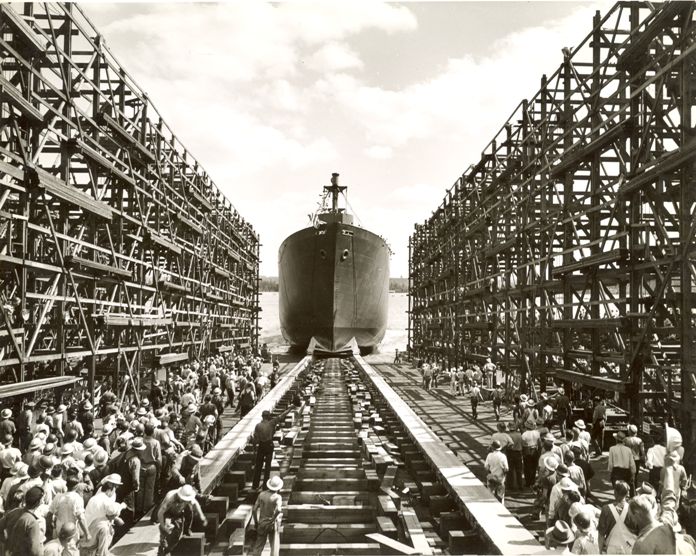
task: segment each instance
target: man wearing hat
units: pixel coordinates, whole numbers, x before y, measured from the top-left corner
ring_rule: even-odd
[[[24,403],[23,408],[19,415],[18,422],[19,444],[19,448],[25,451],[32,438],[32,429],[34,422],[33,409],[35,405],[33,401],[29,400]]]
[[[584,419],[579,419],[574,422],[574,427],[578,432],[578,440],[588,447],[588,452],[591,441],[591,436],[587,429]]]
[[[279,550],[279,529],[282,516],[282,499],[280,492],[283,486],[283,482],[280,477],[274,476],[266,482],[267,490],[262,491],[259,495],[252,509],[252,516],[257,532],[257,538],[251,551],[252,556],[260,556],[263,552],[267,539],[270,539],[270,548],[271,555],[276,556]]]
[[[262,421],[256,425],[252,439],[253,442],[256,446],[256,459],[254,469],[254,475],[252,485],[252,489],[257,489],[259,486],[262,470],[264,474],[264,482],[267,482],[270,476],[272,458],[274,451],[274,447],[273,438],[277,424],[283,421],[288,414],[294,409],[292,405],[277,417],[273,418],[269,410],[262,413]]]
[[[2,439],[3,444],[0,448],[0,479],[3,480],[10,476],[10,472],[15,463],[22,460],[22,452],[13,446],[12,445],[13,438],[9,434]]]
[[[140,477],[142,465],[141,458],[141,454],[144,450],[145,446],[142,438],[136,437],[132,441],[130,446],[121,459],[117,468],[114,468],[121,478],[122,482],[117,491],[117,500],[126,504],[127,510],[124,521],[130,526],[130,521],[135,515],[135,494],[140,488]]]
[[[22,462],[17,462],[11,470],[11,476],[6,479],[2,482],[2,486],[0,486],[0,513],[5,513],[5,502],[7,499],[9,493],[14,486],[20,484],[28,478],[27,469],[28,471],[28,465]]]
[[[642,439],[638,435],[638,427],[634,424],[629,424],[627,428],[627,436],[624,441],[624,444],[630,448],[633,454],[636,471],[634,475],[634,492],[638,484],[639,473],[642,465],[645,463],[645,446]]]
[[[207,520],[196,498],[196,490],[190,485],[186,484],[167,493],[161,504],[157,513],[160,535],[160,542],[158,556],[170,555],[183,534],[189,534],[194,510],[197,513],[204,527],[207,525]]]
[[[83,435],[81,438],[91,437],[94,430],[94,419],[93,406],[90,400],[87,399],[82,402],[80,410],[77,418],[83,429]]]
[[[591,444],[595,450],[597,455],[601,455],[604,448],[604,432],[606,421],[606,407],[605,400],[601,397],[597,402],[593,410]]]
[[[14,421],[11,420],[12,415],[12,411],[8,408],[4,408],[0,413],[0,439],[2,439],[3,443],[7,444],[7,437],[11,437],[13,439],[16,433],[16,427]]]
[[[24,506],[8,513],[0,520],[0,537],[4,535],[8,539],[4,547],[9,554],[20,556],[43,556],[45,536],[43,530],[43,518],[38,510],[43,498],[43,491],[41,487],[35,486],[27,490],[24,499]]]
[[[559,462],[563,461],[563,454],[560,446],[555,446],[555,437],[552,433],[548,432],[541,437],[541,442],[542,448],[537,467],[537,473],[540,473],[544,467],[544,463],[546,459],[552,457],[556,458]]]
[[[490,450],[485,460],[484,467],[488,474],[487,479],[488,487],[497,499],[504,504],[505,488],[505,481],[509,468],[507,458],[502,452],[500,442],[494,439],[491,443]]]
[[[154,380],[148,397],[152,400],[152,406],[154,410],[161,408],[163,403],[164,398],[164,394],[159,380]]]
[[[607,467],[612,485],[618,480],[626,481],[631,486],[632,494],[634,491],[634,484],[633,477],[636,471],[632,450],[624,444],[625,435],[621,430],[613,435],[617,443],[609,449],[608,460],[608,467]]]
[[[200,491],[200,470],[199,463],[203,453],[200,445],[194,444],[190,449],[182,452],[173,464],[171,471],[171,475],[170,488],[176,488],[185,484],[191,485],[195,488]]]
[[[58,443],[61,444],[64,437],[64,431],[63,427],[65,422],[65,414],[67,409],[67,405],[61,404],[56,408],[53,418],[52,430],[58,439]]]
[[[105,517],[107,509],[116,502],[116,489],[123,484],[120,475],[114,473],[108,475],[102,479],[99,488],[89,500],[85,508],[85,521],[89,529],[95,520]],[[125,504],[119,504],[119,514],[125,508]]]
[[[154,438],[155,426],[151,423],[144,424],[144,432],[143,441],[145,448],[141,454],[142,467],[141,470],[141,488],[138,493],[136,501],[138,512],[143,513],[153,505],[158,474],[162,471],[162,455],[160,442]]]
[[[545,545],[547,549],[564,548],[563,554],[570,553],[570,548],[576,538],[571,527],[565,521],[557,520],[554,525],[546,530],[545,539]]]
[[[541,519],[547,520],[550,500],[550,495],[552,490],[558,481],[558,476],[556,472],[560,462],[554,457],[549,457],[544,462],[544,469],[540,472],[536,485],[538,489],[537,496],[535,503],[535,509],[539,511]]]
[[[561,433],[561,437],[564,437],[566,429],[571,412],[571,405],[569,397],[567,396],[563,387],[558,387],[558,394],[555,399],[555,411],[556,417]]]
[[[115,532],[114,525],[122,509],[122,505],[116,502],[112,501],[105,506],[103,516],[91,522],[89,526],[90,541],[85,541],[81,546],[81,556],[100,556],[108,554],[108,550],[112,543]]]
[[[102,479],[107,475],[109,470],[108,467],[109,457],[106,451],[100,448],[94,455],[94,466],[88,473],[90,479],[93,485],[99,485]]]
[[[523,453],[523,462],[525,481],[525,486],[530,489],[535,482],[537,466],[539,458],[539,453],[540,435],[535,424],[531,421],[525,421],[525,431],[522,435]]]
[[[22,456],[22,461],[28,465],[32,465],[42,454],[43,444],[41,440],[37,438],[33,438],[30,442],[26,449],[26,453]]]

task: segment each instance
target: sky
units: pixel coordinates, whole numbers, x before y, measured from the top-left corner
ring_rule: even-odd
[[[608,12],[611,2],[422,2],[388,3],[354,0],[269,3],[243,0],[227,3],[81,3],[116,58],[145,92],[184,145],[200,162],[216,184],[261,236],[261,275],[277,276],[277,251],[284,238],[307,225],[333,172],[341,173],[341,185],[347,185],[350,207],[360,225],[386,238],[392,249],[391,277],[408,276],[408,239],[417,223],[423,223],[440,204],[446,192],[470,164],[478,162],[481,152],[520,101],[536,93],[543,73],[552,74],[562,62],[562,48],[575,46],[590,32],[594,11]]]

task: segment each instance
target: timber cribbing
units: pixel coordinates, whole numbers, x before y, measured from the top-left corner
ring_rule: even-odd
[[[106,47],[103,38],[76,3],[26,3],[0,4],[0,112],[0,304],[0,366],[4,372],[2,382],[20,382],[51,377],[77,377],[86,368],[91,388],[106,376],[118,382],[119,391],[132,384],[138,393],[142,378],[154,368],[231,350],[256,347],[258,327],[258,291],[259,237],[161,117],[153,103]]]
[[[520,102],[483,150],[482,156],[459,177],[429,220],[417,225],[409,243],[410,269],[409,345],[414,355],[450,366],[483,365],[489,357],[504,370],[510,387],[524,391],[537,387],[544,391],[550,378],[573,393],[613,395],[634,422],[654,429],[666,419],[674,419],[685,432],[685,442],[695,446],[696,342],[694,322],[696,267],[694,263],[696,191],[693,186],[696,151],[694,132],[696,27],[693,2],[618,2],[604,17],[597,11],[589,34],[578,46],[563,49],[561,66],[549,76],[541,75],[539,91]]]

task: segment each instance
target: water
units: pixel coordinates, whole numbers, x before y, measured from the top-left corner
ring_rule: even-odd
[[[395,348],[405,352],[407,342],[408,310],[408,297],[406,293],[390,293],[389,298],[389,307],[387,331],[378,351],[385,356],[393,356]],[[261,331],[260,342],[265,343],[274,351],[282,351],[287,345],[281,335],[280,328],[278,306],[278,292],[263,292],[260,296],[260,305],[261,309],[260,320]]]

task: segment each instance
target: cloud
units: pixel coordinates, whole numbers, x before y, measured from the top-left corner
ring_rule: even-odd
[[[393,155],[393,150],[391,147],[387,147],[380,145],[374,145],[365,149],[365,154],[369,157],[374,159],[383,160],[390,159]]]
[[[345,44],[335,43],[328,43],[316,51],[308,60],[307,65],[311,69],[321,73],[328,72],[341,71],[351,69],[359,69],[363,67],[363,62],[356,53]]]
[[[386,77],[376,60],[389,50],[393,36],[402,32],[401,39],[427,42],[409,5],[374,2],[290,2],[273,3],[252,2],[84,5],[116,57],[146,92],[177,136],[263,237],[263,274],[275,274],[275,251],[284,237],[304,225],[331,170],[345,172],[351,183],[376,185],[351,188],[351,200],[366,227],[386,235],[395,252],[392,264],[395,274],[406,274],[407,242],[415,222],[422,222],[442,200],[445,190],[478,156],[518,103],[537,91],[542,73],[552,74],[562,60],[560,47],[576,45],[590,29],[594,5],[572,6],[567,17],[503,36],[494,35],[483,54],[433,59],[431,74],[417,79],[405,59],[395,71],[400,79]]]
[[[442,72],[427,80],[413,83],[397,89],[369,84],[357,76],[338,71],[326,74],[317,80],[314,86],[317,95],[346,113],[371,142],[378,144],[383,148],[402,149],[415,141],[446,136],[451,140],[466,141],[472,145],[477,142],[480,150],[521,100],[536,92],[542,72],[552,73],[562,61],[561,47],[578,43],[590,27],[578,27],[578,20],[591,22],[594,6],[579,8],[567,17],[542,27],[533,27],[510,34],[492,43],[485,57],[464,56],[447,60]]]

